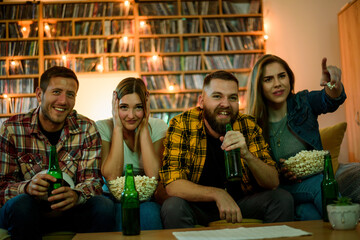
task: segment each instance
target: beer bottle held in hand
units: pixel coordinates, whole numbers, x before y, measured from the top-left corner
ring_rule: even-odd
[[[137,191],[135,186],[135,182],[133,172],[133,164],[127,164],[125,171],[125,182],[124,189],[121,195],[122,219],[122,229],[123,235],[140,235],[140,208],[139,195]]]
[[[229,181],[240,181],[242,176],[242,168],[240,156],[240,150],[239,148],[228,151],[224,150],[225,169],[226,173],[226,179]],[[231,124],[227,124],[226,127],[226,132],[231,131],[232,131],[232,129]]]
[[[322,203],[323,219],[325,222],[329,222],[327,210],[327,205],[332,204],[336,201],[339,195],[338,187],[338,183],[335,179],[332,164],[330,153],[327,153],[324,157],[324,161],[323,180],[321,184],[322,196]]]
[[[58,157],[56,150],[56,146],[53,146],[53,144],[50,148],[49,167],[47,173],[48,174],[56,178],[58,180],[55,182],[49,181],[50,184],[48,188],[48,194],[49,198],[52,194],[50,193],[54,190],[63,186],[63,175],[61,170],[59,166]]]

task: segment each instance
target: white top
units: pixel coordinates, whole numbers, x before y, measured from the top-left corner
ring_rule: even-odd
[[[134,175],[144,175],[143,164],[141,158],[138,153],[134,152],[128,147],[124,140],[124,170],[127,163],[128,164],[133,164]],[[168,127],[166,123],[161,119],[149,117],[149,130],[151,138],[153,143],[165,137],[166,133]],[[111,142],[113,127],[113,118],[108,118],[110,119],[100,120],[96,122],[97,127],[103,141]]]

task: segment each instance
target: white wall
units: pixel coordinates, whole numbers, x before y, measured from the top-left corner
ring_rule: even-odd
[[[77,95],[76,104],[74,108],[81,114],[86,116],[94,120],[106,119],[112,116],[111,101],[112,103],[112,94],[119,82],[123,79],[127,77],[140,77],[136,74],[109,73],[83,73],[77,74],[79,81],[79,90]]]
[[[314,90],[320,89],[321,63],[322,57],[328,57],[328,64],[340,66],[340,54],[337,19],[337,14],[340,10],[349,0],[263,0],[264,6],[264,19],[267,26],[267,33],[270,37],[267,41],[267,53],[275,54],[286,60],[295,73],[296,79],[295,90],[297,91],[305,89]],[[79,74],[80,87],[75,108],[78,112],[87,116],[95,120],[103,119],[111,116],[111,104],[112,92],[120,80],[131,75],[118,74],[107,74]],[[320,127],[326,127],[345,120],[345,108],[342,106],[334,113],[324,115],[319,117]],[[347,141],[345,136],[340,155],[339,160],[343,162],[347,161],[348,154],[347,147]]]
[[[333,65],[341,67],[341,63],[337,19],[337,14],[340,10],[349,0],[263,0],[264,8],[264,20],[269,38],[266,45],[267,49],[267,53],[275,54],[287,61],[294,72],[295,76],[295,92],[305,89],[314,90],[320,89],[321,65],[321,61],[323,57],[328,57],[328,65]],[[327,114],[319,117],[320,128],[332,125],[339,122],[346,121],[345,112],[345,107],[341,106],[335,113]],[[340,152],[339,161],[343,162],[347,162],[348,157],[347,142],[347,137],[345,136]]]

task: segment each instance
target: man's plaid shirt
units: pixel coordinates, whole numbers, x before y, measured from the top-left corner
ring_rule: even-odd
[[[50,149],[51,143],[40,130],[38,119],[39,107],[25,114],[20,114],[12,117],[3,123],[0,129],[0,207],[8,200],[20,194],[24,193],[24,188],[34,175],[48,168]],[[67,118],[57,146],[58,157],[61,170],[69,175],[73,180],[75,184],[75,190],[81,192],[82,197],[86,199],[93,195],[102,194],[102,180],[99,166],[101,149],[101,139],[93,121],[79,114],[74,110]]]
[[[198,107],[187,111],[173,118],[170,122],[167,134],[164,141],[165,148],[162,168],[160,170],[160,178],[165,185],[179,179],[183,179],[198,183],[206,160],[206,149],[207,145],[205,125],[203,119],[203,111]],[[276,163],[271,158],[268,147],[262,135],[262,130],[255,122],[253,117],[244,114],[240,114],[233,126],[233,131],[239,131],[243,134],[250,152],[255,156],[269,165],[275,167]],[[259,187],[255,179],[242,158],[243,176],[241,186],[243,193],[248,194],[256,191]]]

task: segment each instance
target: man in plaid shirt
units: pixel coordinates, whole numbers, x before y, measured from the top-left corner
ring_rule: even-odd
[[[161,211],[164,228],[187,228],[199,224],[207,226],[209,222],[221,219],[234,223],[241,222],[243,217],[261,219],[265,222],[293,221],[294,215],[294,205],[292,196],[287,191],[277,188],[279,184],[278,172],[274,162],[270,156],[268,146],[265,142],[261,130],[253,117],[239,113],[238,81],[232,74],[224,71],[217,71],[207,76],[204,80],[203,91],[199,98],[200,106],[189,110],[173,118],[170,123],[164,144],[165,148],[162,168],[160,170],[160,177],[170,197],[163,204]],[[242,180],[237,182],[227,182],[225,175],[224,150],[227,151],[240,148],[242,169]],[[233,131],[226,132],[226,123],[232,123]]]
[[[91,232],[112,231],[115,220],[113,201],[102,196],[102,181],[99,164],[100,160],[101,139],[93,121],[79,114],[73,109],[79,84],[75,73],[70,69],[63,67],[53,67],[42,73],[40,85],[36,90],[36,96],[40,106],[25,114],[20,114],[12,117],[3,123],[0,130],[0,228],[8,229],[13,239],[41,239],[42,233],[62,230],[80,232]],[[51,198],[47,196],[47,190],[50,181],[57,181],[52,175],[45,174],[48,168],[50,149],[51,144],[57,147],[59,165],[64,175],[68,175],[73,183],[73,188],[66,186],[53,190]]]

